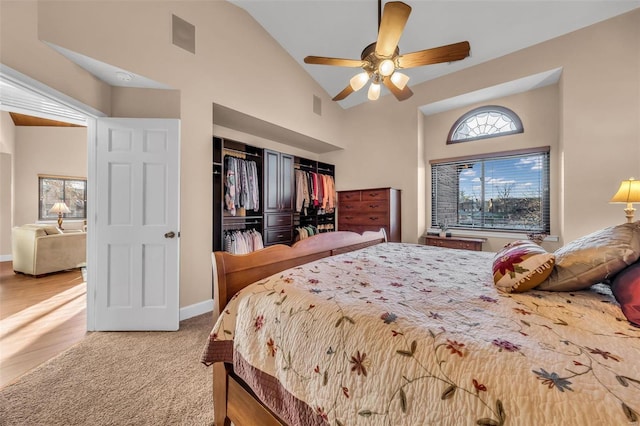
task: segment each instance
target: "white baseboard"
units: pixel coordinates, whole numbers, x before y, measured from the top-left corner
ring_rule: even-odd
[[[184,307],[180,308],[179,317],[180,321],[188,319],[205,313],[213,311],[214,304],[213,299],[208,299],[208,300]]]
[[[10,254],[8,255],[0,255],[0,262],[3,262],[12,261],[12,255]]]

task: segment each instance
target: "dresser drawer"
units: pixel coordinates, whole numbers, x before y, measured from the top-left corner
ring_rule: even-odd
[[[264,234],[264,246],[271,245],[280,243],[283,244],[288,244],[292,242],[293,236],[293,231],[291,227],[287,228],[281,228],[265,229]]]
[[[367,201],[388,200],[389,198],[389,189],[380,189],[378,190],[365,190],[361,191],[361,198],[363,201]]]
[[[360,201],[361,199],[361,191],[342,191],[338,193],[338,200],[339,204],[350,201]]]
[[[462,238],[448,237],[446,238],[434,236],[425,236],[425,244],[427,245],[446,248],[459,249],[469,250],[476,251],[482,251],[482,243],[485,241],[481,239]]]
[[[266,227],[269,228],[274,227],[278,227],[293,226],[293,214],[271,214],[267,213],[265,216]]]
[[[339,214],[338,219],[338,224],[370,225],[387,225],[389,221],[387,212],[359,212],[355,213]]]
[[[342,214],[347,214],[356,213],[366,215],[374,213],[379,213],[386,214],[389,210],[389,205],[387,200],[370,200],[368,201],[351,201],[340,204],[338,208],[341,215]]]

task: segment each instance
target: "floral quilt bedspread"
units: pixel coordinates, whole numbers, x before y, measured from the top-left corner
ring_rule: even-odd
[[[233,362],[235,372],[254,388],[263,401],[289,424],[376,425],[465,425],[566,425],[635,424],[640,417],[640,330],[629,325],[607,287],[598,284],[590,290],[570,293],[531,291],[520,294],[503,294],[494,289],[491,272],[493,253],[456,250],[401,243],[386,243],[320,260],[279,273],[246,288],[233,299],[215,324],[202,356],[203,363]]]

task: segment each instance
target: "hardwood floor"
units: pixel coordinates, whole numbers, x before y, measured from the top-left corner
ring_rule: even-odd
[[[12,262],[0,262],[0,388],[10,384],[22,375],[83,339],[86,334],[86,285],[79,269],[52,274],[39,278],[13,273]]]

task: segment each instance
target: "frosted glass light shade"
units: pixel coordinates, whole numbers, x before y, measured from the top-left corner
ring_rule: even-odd
[[[371,83],[371,84],[368,91],[368,99],[373,101],[378,99],[380,94],[380,85],[377,83]]]
[[[384,59],[386,60],[381,61],[378,66],[378,71],[380,75],[385,77],[389,76],[393,73],[395,69],[395,65],[393,61],[389,59]]]
[[[405,88],[410,78],[406,75],[396,71],[390,77],[392,82],[397,88],[401,90]]]
[[[366,84],[369,79],[369,76],[367,72],[363,72],[353,76],[350,80],[350,85],[353,90],[356,91],[360,90]]]

